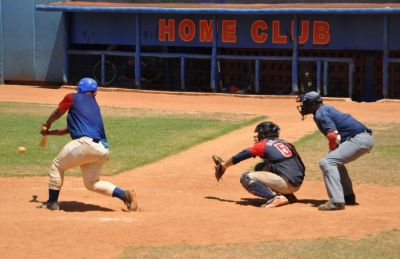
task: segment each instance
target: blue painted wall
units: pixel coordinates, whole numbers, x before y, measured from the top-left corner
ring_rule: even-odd
[[[65,25],[63,19],[63,13],[59,12],[38,12],[33,9],[35,16],[35,58],[34,56],[35,64],[35,81],[63,82],[63,75],[65,40]],[[46,4],[52,2],[56,2],[59,0],[41,0],[37,0],[35,4]]]
[[[115,13],[70,13],[71,21],[71,36],[70,43],[91,44],[118,44],[135,45],[135,14]]]
[[[2,29],[2,14],[1,16],[2,10],[2,1],[0,1],[0,84],[3,84],[4,82],[4,75],[3,66],[4,62],[3,53],[3,39],[2,34],[3,36]]]
[[[299,22],[309,21],[309,38],[304,44],[299,44],[299,48],[312,49],[367,50],[383,50],[383,15],[376,15],[368,14],[362,15],[330,14],[322,15],[299,15]],[[219,15],[217,19],[218,29],[218,47],[245,48],[292,48],[291,29],[292,15],[251,15],[247,16]],[[113,13],[71,13],[71,42],[83,44],[124,44],[135,45],[135,14]],[[141,45],[166,46],[212,47],[212,42],[199,42],[199,20],[212,20],[212,16],[191,14],[186,15],[150,14],[142,14]],[[317,45],[312,43],[314,21],[323,21],[329,24],[330,40],[328,44]],[[236,20],[236,43],[221,42],[221,20]],[[175,41],[159,41],[159,23],[160,19],[175,21]],[[263,20],[268,27],[264,32],[268,34],[268,40],[262,44],[254,42],[251,37],[251,24],[257,20]],[[190,19],[195,26],[195,36],[193,40],[185,42],[180,39],[178,31],[179,23],[185,19]],[[400,17],[392,14],[391,19],[390,46],[390,50],[400,50],[400,45],[395,43],[400,41],[400,36],[396,29],[400,23]],[[272,44],[272,23],[273,19],[280,22],[279,35],[285,35],[288,39],[287,44]],[[303,33],[300,28],[299,34]]]
[[[39,12],[35,11],[35,4],[48,4],[57,0],[1,0],[1,29],[0,34],[2,58],[0,54],[0,65],[2,65],[2,81],[44,81],[61,82],[63,71],[63,54],[64,47],[63,43],[64,31],[61,17],[63,13],[55,12]]]
[[[136,45],[135,13],[68,13],[71,17],[67,21],[71,22],[71,39],[66,40],[63,13],[58,11],[54,12],[35,11],[35,6],[60,1],[58,0],[0,0],[0,81],[44,81],[59,82],[63,81],[65,42],[84,44],[123,44]],[[320,49],[379,50],[383,50],[383,15],[375,15],[359,14],[355,15],[335,14],[315,15],[299,15],[299,21],[306,20],[319,20],[328,21],[330,25],[330,43],[323,45],[312,45],[310,40],[303,44],[299,44],[299,48]],[[292,14],[284,15],[219,15],[216,19],[233,19],[237,21],[237,43],[224,43],[218,40],[218,47],[259,48],[292,48],[290,37]],[[193,41],[187,42],[180,40],[176,29],[176,41],[160,42],[158,38],[158,25],[159,19],[175,19],[177,24],[183,19],[187,18],[193,20],[197,27],[200,19],[212,20],[212,15],[187,14],[142,14],[141,43],[145,46],[175,46],[212,47],[212,42],[200,43],[197,32]],[[287,44],[272,44],[270,39],[263,44],[256,44],[250,37],[250,28],[253,21],[258,19],[265,21],[269,26],[266,32],[271,33],[271,20],[276,19],[281,21],[280,34],[288,36],[289,40]],[[389,50],[400,50],[400,30],[400,15],[389,15],[390,21]]]
[[[3,48],[4,70],[4,80],[34,80],[34,43],[34,29],[33,25],[34,19],[34,1],[28,1],[2,0],[2,16]]]

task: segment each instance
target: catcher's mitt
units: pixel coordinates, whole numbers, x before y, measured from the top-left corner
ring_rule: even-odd
[[[224,174],[225,170],[226,170],[224,166],[222,166],[222,164],[224,161],[219,156],[215,155],[213,155],[212,158],[215,164],[215,176],[218,182],[221,179]]]

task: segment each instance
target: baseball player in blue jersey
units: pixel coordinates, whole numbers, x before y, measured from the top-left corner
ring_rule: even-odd
[[[98,86],[95,80],[88,78],[84,78],[79,81],[77,88],[77,93],[73,93],[67,94],[58,106],[47,119],[46,123],[42,124],[41,135],[64,135],[69,133],[72,139],[69,143],[67,143],[53,161],[50,169],[49,186],[49,199],[39,207],[47,208],[51,210],[59,210],[59,194],[63,184],[65,171],[76,166],[80,166],[85,186],[89,190],[109,196],[116,197],[122,200],[129,210],[135,211],[138,207],[135,193],[132,189],[128,190],[123,190],[109,182],[98,179],[103,163],[107,162],[109,157],[108,145],[100,109],[95,98]],[[67,123],[67,127],[59,129],[49,130],[54,122],[64,115],[68,110]]]
[[[255,129],[254,139],[255,143],[253,146],[238,153],[225,162],[222,161],[220,166],[223,173],[229,167],[252,157],[261,157],[264,161],[256,165],[253,172],[246,172],[242,174],[240,181],[243,187],[252,194],[265,199],[267,202],[261,206],[267,208],[272,208],[285,205],[289,203],[297,200],[293,193],[299,190],[303,181],[305,173],[305,167],[298,153],[293,145],[279,138],[280,129],[279,126],[272,122],[267,121],[259,124]]]
[[[298,109],[303,118],[308,114],[313,114],[315,122],[321,133],[325,135],[328,141],[329,148],[329,152],[320,162],[320,167],[323,173],[325,184],[329,198],[327,202],[319,206],[319,210],[328,211],[345,209],[345,205],[357,205],[356,198],[353,190],[352,183],[347,170],[345,164],[355,160],[361,156],[369,152],[373,146],[372,130],[368,128],[350,115],[342,112],[329,105],[324,104],[319,93],[312,91],[298,97],[299,104]]]

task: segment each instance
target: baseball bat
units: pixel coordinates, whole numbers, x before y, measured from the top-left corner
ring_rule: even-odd
[[[44,148],[46,146],[47,142],[47,135],[42,135],[39,145],[40,148]],[[46,124],[42,124],[42,131],[47,131],[48,129],[47,125]]]
[[[42,136],[39,144],[39,147],[44,148],[46,146],[47,142],[47,136]]]

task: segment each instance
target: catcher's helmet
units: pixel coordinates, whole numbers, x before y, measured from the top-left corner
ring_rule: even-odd
[[[80,93],[92,92],[96,92],[98,87],[97,83],[94,79],[90,78],[82,78],[79,82],[77,88],[77,92]]]
[[[305,115],[314,113],[314,112],[322,103],[322,99],[319,93],[314,91],[312,91],[305,94],[301,95],[297,98],[297,101],[300,102],[300,106],[296,106],[302,116],[304,117]]]
[[[265,121],[257,125],[255,129],[255,133],[259,134],[257,136],[258,141],[260,141],[266,138],[278,138],[279,136],[280,130],[279,126],[274,123],[269,121]]]

